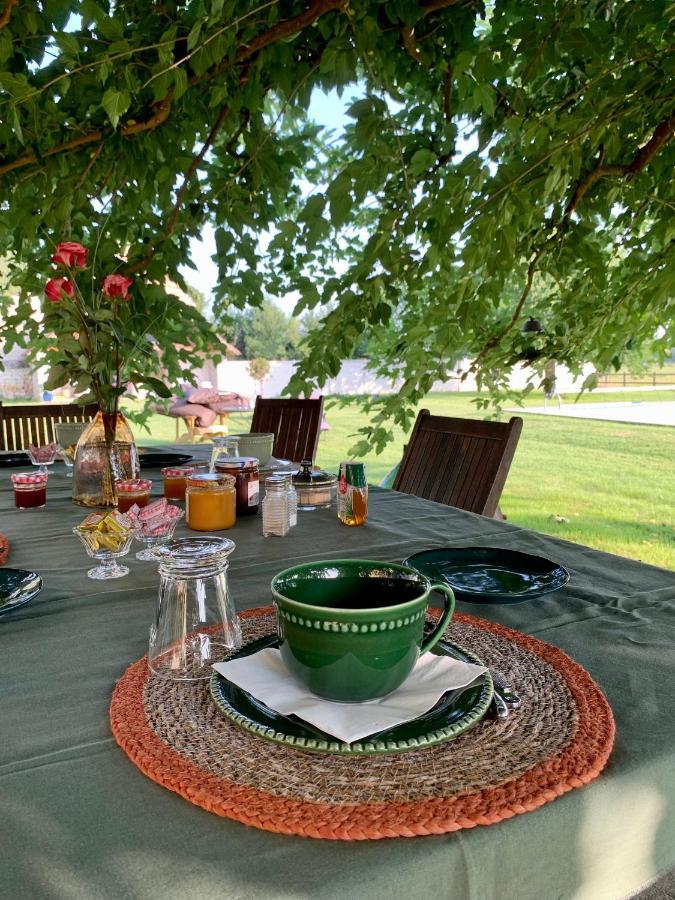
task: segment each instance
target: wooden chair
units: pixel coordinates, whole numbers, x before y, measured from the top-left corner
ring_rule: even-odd
[[[323,411],[323,396],[316,399],[269,399],[258,396],[255,403],[250,430],[252,432],[274,432],[275,438],[272,452],[274,457],[299,462],[305,457],[314,460],[317,450]]]
[[[0,402],[0,451],[17,451],[26,449],[31,443],[38,446],[56,441],[54,424],[58,422],[88,422],[95,417],[98,410],[97,404],[82,406],[75,403],[65,404],[55,404],[4,406]]]
[[[508,423],[434,416],[424,408],[418,415],[392,489],[491,517],[498,516],[498,504],[522,429],[523,419],[513,416]]]

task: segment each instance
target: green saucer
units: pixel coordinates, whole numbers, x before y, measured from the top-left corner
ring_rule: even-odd
[[[0,616],[10,612],[26,604],[42,590],[42,579],[36,572],[4,567],[0,571]]]
[[[560,564],[542,557],[510,549],[479,547],[455,547],[424,550],[408,557],[403,563],[435,581],[443,581],[451,587],[458,600],[473,603],[515,603],[540,597],[563,587],[570,579],[570,573]]]
[[[304,751],[344,755],[367,755],[404,752],[423,749],[450,740],[474,726],[483,718],[491,703],[493,692],[492,678],[487,673],[471,685],[446,693],[432,709],[415,719],[350,744],[341,741],[321,731],[298,717],[284,715],[271,709],[215,671],[210,680],[211,695],[217,707],[223,715],[236,724],[259,737]],[[430,652],[451,657],[478,665],[484,664],[469,651],[446,641],[440,641]],[[277,635],[270,635],[249,643],[229,659],[234,659],[253,654],[265,648],[278,646]]]

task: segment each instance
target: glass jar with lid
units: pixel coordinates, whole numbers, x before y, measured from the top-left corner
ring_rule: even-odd
[[[187,481],[187,477],[193,474],[196,469],[192,466],[176,466],[172,467],[165,467],[160,470],[163,477],[163,491],[165,499],[174,499],[184,501]]]
[[[199,531],[216,531],[228,529],[235,525],[236,517],[236,494],[234,477],[223,473],[194,473],[186,479],[186,523],[189,528]]]
[[[235,478],[236,486],[236,508],[237,516],[253,515],[258,512],[259,504],[259,460],[254,457],[220,457],[216,462],[216,472],[227,474]]]
[[[159,562],[160,585],[156,618],[150,630],[148,667],[158,677],[180,680],[193,680],[210,678],[212,663],[224,660],[230,651],[241,646],[242,636],[240,624],[229,589],[227,574],[229,554],[235,549],[235,543],[227,538],[213,535],[173,541],[155,548],[152,552]]]
[[[306,458],[301,461],[301,468],[293,474],[293,483],[297,493],[298,503],[298,509],[305,510],[311,510],[331,507],[335,501],[337,485],[337,476],[321,470],[312,471],[312,459]]]

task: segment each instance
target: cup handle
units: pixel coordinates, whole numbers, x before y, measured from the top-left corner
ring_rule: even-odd
[[[455,597],[453,591],[449,586],[442,584],[432,584],[430,590],[438,590],[445,594],[445,603],[444,610],[431,634],[423,641],[420,650],[420,656],[430,650],[440,640],[452,617],[455,606]]]

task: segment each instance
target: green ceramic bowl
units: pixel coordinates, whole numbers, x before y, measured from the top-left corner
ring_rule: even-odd
[[[445,584],[432,584],[427,577],[406,566],[367,560],[333,560],[309,563],[287,569],[275,576],[271,585],[276,609],[280,651],[289,671],[314,694],[327,699],[345,702],[359,702],[385,696],[403,684],[421,655],[431,649],[441,637],[451,619],[455,602],[452,590]],[[444,593],[445,609],[432,633],[424,638],[425,617],[432,589]]]
[[[274,433],[256,432],[229,435],[237,438],[239,442],[238,447],[238,455],[242,457],[248,456],[257,458],[261,467],[267,465],[271,459],[275,435]]]

